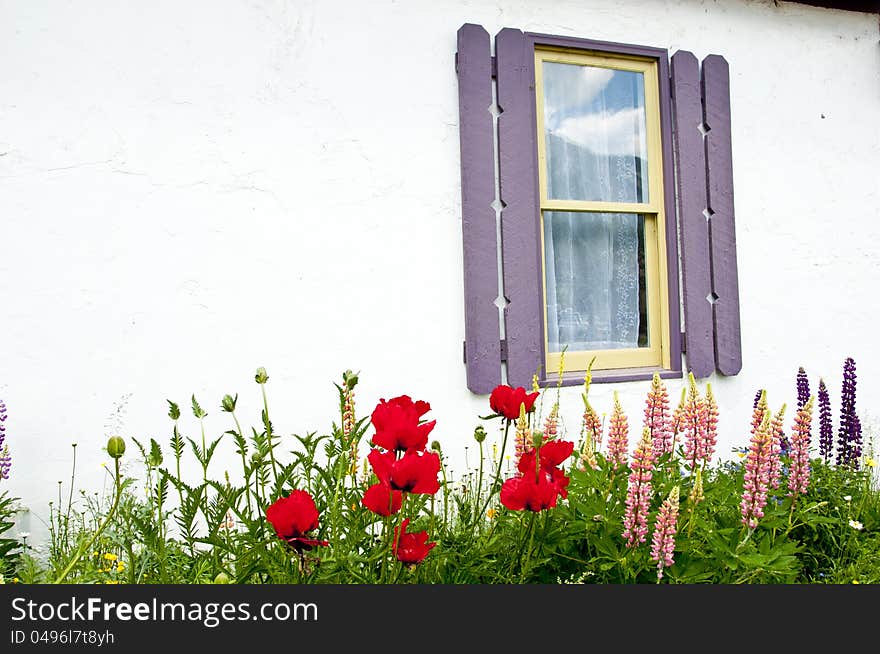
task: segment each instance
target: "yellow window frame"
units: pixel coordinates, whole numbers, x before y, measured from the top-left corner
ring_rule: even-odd
[[[649,347],[585,351],[565,351],[565,366],[567,370],[585,370],[594,358],[593,370],[633,368],[671,368],[668,283],[662,149],[658,68],[656,59],[559,48],[541,47],[535,49],[536,117],[540,203],[542,276],[544,343],[546,371],[559,369],[561,352],[549,352],[547,335],[546,274],[544,255],[544,211],[558,211],[584,213],[632,213],[644,216],[645,273]],[[643,73],[644,82],[648,160],[648,179],[649,201],[645,203],[624,203],[549,199],[547,194],[546,145],[544,135],[544,101],[543,62],[582,65]]]

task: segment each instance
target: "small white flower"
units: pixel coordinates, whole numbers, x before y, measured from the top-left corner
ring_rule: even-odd
[[[844,496],[843,499],[847,502],[851,502],[852,498],[851,494],[846,496]]]
[[[849,526],[853,528],[854,529],[859,531],[863,529],[863,525],[861,522],[854,520],[850,519],[852,520],[849,520]]]

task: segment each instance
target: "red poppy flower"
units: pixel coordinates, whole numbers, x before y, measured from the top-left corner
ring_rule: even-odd
[[[518,511],[527,509],[536,512],[549,508],[555,507],[557,503],[558,489],[557,485],[552,482],[547,474],[542,473],[537,476],[533,474],[520,476],[506,480],[501,488],[500,497],[501,503],[509,509]]]
[[[440,458],[436,452],[408,452],[397,460],[393,452],[381,452],[373,448],[368,456],[374,472],[381,483],[388,485],[392,490],[421,494],[433,495],[438,491],[440,486],[437,476],[440,470]]]
[[[573,442],[565,441],[550,441],[541,445],[539,449],[540,453],[540,468],[546,471],[551,471],[566,461],[572,454],[574,445]],[[530,450],[522,454],[518,463],[518,470],[523,473],[536,470],[535,462],[536,450]]]
[[[409,523],[409,519],[405,519],[399,527],[395,527],[394,546],[394,553],[401,562],[408,565],[414,565],[421,562],[436,544],[435,542],[427,543],[428,536],[426,531],[411,533],[407,533],[406,530]]]
[[[266,517],[273,526],[279,538],[285,541],[298,551],[309,550],[314,546],[328,546],[328,541],[317,540],[307,537],[308,532],[318,529],[319,521],[319,515],[313,499],[307,492],[299,490],[293,490],[288,496],[277,500],[266,509]]]
[[[366,490],[362,499],[362,504],[371,511],[382,516],[388,516],[397,513],[400,509],[402,505],[402,492],[397,490],[392,490],[389,485],[381,482],[371,486]]]
[[[413,402],[409,396],[403,395],[386,401],[382,399],[372,413],[371,420],[376,432],[372,440],[373,444],[390,451],[415,451],[425,449],[429,435],[437,421],[424,422],[420,423],[420,418],[430,410],[430,404],[423,401]]]
[[[527,414],[534,410],[534,404],[539,392],[527,393],[523,387],[512,388],[507,385],[499,385],[492,392],[490,396],[490,408],[497,414],[502,415],[509,420],[515,420],[519,418],[521,405],[525,404],[525,410]]]

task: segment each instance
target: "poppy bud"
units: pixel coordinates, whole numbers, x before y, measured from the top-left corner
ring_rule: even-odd
[[[222,399],[221,404],[223,411],[231,413],[235,411],[236,406],[237,398],[237,394],[235,398],[227,394]]]
[[[215,576],[213,583],[216,584],[229,584],[230,580],[229,576],[224,572],[220,572]]]
[[[485,439],[487,434],[483,426],[479,424],[475,429],[474,434],[474,438],[478,443],[482,443]]]
[[[268,380],[268,375],[266,369],[263,367],[259,367],[256,372],[255,377],[255,381],[259,384],[265,384]]]
[[[534,432],[532,438],[533,445],[536,449],[541,447],[543,440],[543,434],[540,432]]]
[[[435,440],[431,442],[431,450],[436,451],[434,452],[440,453],[441,451],[441,447],[439,441]]]
[[[120,436],[113,436],[108,439],[106,450],[111,458],[118,459],[124,454],[126,447],[125,442]]]

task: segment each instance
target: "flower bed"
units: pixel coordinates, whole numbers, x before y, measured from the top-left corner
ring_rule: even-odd
[[[719,410],[709,385],[702,391],[691,376],[675,409],[664,385],[656,375],[647,398],[641,429],[633,429],[616,398],[606,428],[590,401],[590,372],[582,388],[583,418],[577,439],[564,434],[559,423],[559,389],[496,387],[473,435],[480,453],[478,466],[455,483],[449,482],[442,444],[430,440],[435,425],[428,402],[404,396],[379,401],[369,416],[357,417],[354,394],[358,376],[347,370],[338,386],[340,419],[327,434],[296,435],[292,457],[284,458],[292,444],[279,436],[270,420],[264,368],[254,375],[264,402],[260,427],[243,431],[236,411],[237,395],[221,399],[231,429],[210,440],[205,431],[205,412],[193,396],[191,409],[201,426],[200,439],[186,438],[179,429],[180,406],[169,402],[173,427],[169,446],[132,439],[145,471],[138,481],[119,465],[133,450],[117,435],[108,441],[113,490],[106,498],[52,507],[48,556],[41,559],[29,547],[8,536],[11,499],[0,494],[0,551],[3,580],[27,583],[593,583],[877,583],[880,579],[880,498],[855,405],[855,362],[847,359],[835,450],[830,398],[822,382],[814,399],[804,372],[799,372],[797,405],[787,428],[785,406],[773,411],[764,391],[756,395],[749,439],[730,461],[719,461],[716,447]],[[241,466],[237,480],[212,475],[211,460],[224,438],[233,441]],[[180,471],[188,456],[197,461],[201,476],[187,479]],[[487,427],[498,426],[500,447],[487,448]],[[10,475],[10,450],[1,442],[4,479]]]

